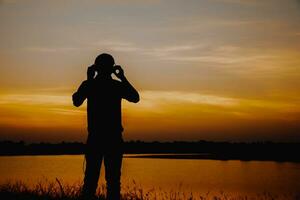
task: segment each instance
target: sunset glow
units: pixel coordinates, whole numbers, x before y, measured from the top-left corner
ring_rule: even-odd
[[[281,1],[214,0],[192,1],[109,1],[103,0],[86,3],[79,1],[35,1],[1,0],[0,5],[0,140],[5,139],[33,141],[84,141],[86,137],[86,103],[80,108],[73,107],[71,96],[82,81],[86,79],[86,68],[93,63],[96,56],[103,52],[111,53],[118,64],[122,65],[129,80],[140,92],[141,101],[136,105],[123,101],[123,109],[124,139],[129,140],[215,140],[252,141],[263,140],[286,141],[300,141],[300,2],[295,0]]]

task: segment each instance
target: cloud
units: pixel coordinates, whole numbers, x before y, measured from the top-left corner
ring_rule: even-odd
[[[123,52],[134,52],[141,51],[141,48],[135,46],[131,44],[113,44],[115,45],[111,45],[106,48],[110,49],[114,51]]]
[[[232,106],[237,104],[238,102],[236,99],[232,98],[213,95],[210,95],[192,92],[176,91],[150,91],[146,90],[140,92],[142,98],[146,101],[165,102],[165,101],[179,103],[205,104],[210,105],[215,105]],[[59,95],[45,94],[2,94],[0,97],[0,105],[11,105],[15,104],[26,105],[34,105],[38,106],[41,105],[56,106],[54,105],[61,106],[72,106],[71,94],[57,94]]]
[[[184,63],[190,63],[194,64],[203,63],[212,65],[215,68],[229,70],[234,74],[247,75],[251,74],[252,75],[258,74],[260,76],[264,70],[268,75],[272,74],[276,76],[283,73],[282,68],[288,64],[282,62],[286,60],[293,60],[293,52],[285,52],[283,55],[283,51],[278,52],[276,49],[270,49],[266,48],[262,49],[255,47],[245,47],[228,44],[216,45],[203,42],[204,43],[195,43],[193,44],[189,42],[178,44],[163,45],[156,47],[150,47],[152,46],[144,47],[140,46],[132,42],[127,41],[127,42],[115,40],[105,40],[97,43],[97,46],[101,46],[114,51],[124,52],[138,54],[149,57],[152,59]],[[285,67],[287,71],[290,67]]]
[[[126,133],[139,133],[138,137],[147,137],[141,133],[152,132],[169,132],[183,131],[186,133],[206,131],[212,131],[216,128],[223,131],[226,129],[235,130],[235,127],[239,127],[241,122],[248,124],[249,127],[255,127],[256,122],[273,121],[283,123],[287,122],[292,124],[297,123],[300,119],[300,108],[297,101],[277,101],[270,99],[259,100],[253,99],[236,98],[215,94],[207,94],[199,92],[144,90],[140,92],[141,101],[137,104],[134,104],[124,101],[123,106],[123,121],[126,126]],[[50,130],[67,133],[72,131],[70,137],[72,138],[74,131],[81,134],[84,132],[86,125],[86,105],[78,109],[73,106],[70,94],[34,94],[30,93],[26,94],[11,93],[3,94],[0,94],[0,129],[4,127],[18,128],[23,135],[25,130],[39,130],[39,132],[46,133]],[[237,128],[236,131],[242,131]],[[61,135],[62,138],[67,137]]]
[[[200,44],[187,44],[189,43],[183,44],[178,44],[164,45],[157,47],[152,47],[148,46],[144,47],[140,45],[138,45],[132,42],[123,41],[117,40],[109,39],[107,40],[99,41],[90,45],[94,47],[95,48],[104,48],[109,49],[114,51],[125,52],[133,52],[145,55],[152,56],[160,57],[167,56],[174,53],[188,51],[192,51],[201,48],[202,48],[206,45]]]
[[[194,92],[174,91],[142,91],[141,94],[142,99],[149,102],[155,102],[157,103],[162,102],[166,102],[170,103],[172,102],[178,104],[178,103],[187,104],[203,104],[207,105],[224,106],[233,106],[238,104],[238,100],[233,98],[214,95],[203,94]]]
[[[250,20],[234,19],[211,19],[204,22],[202,23],[209,26],[225,26],[232,27],[237,26],[235,27],[246,26],[256,26],[265,24],[270,23],[270,21],[258,19],[254,20]]]
[[[252,61],[256,61],[269,58],[272,58],[272,56],[266,55],[257,55],[247,56],[227,55],[209,55],[207,56],[174,56],[166,58],[168,60],[176,61],[191,62],[202,62],[220,64],[231,64],[245,62]]]
[[[257,61],[275,58],[277,56],[265,53],[263,54],[260,52],[255,52],[255,49],[251,49],[243,48],[237,46],[227,45],[214,46],[205,44],[199,44],[197,45],[188,45],[168,46],[157,48],[144,50],[144,54],[158,57],[159,59],[171,61],[182,62],[201,62],[219,64],[226,64],[243,63],[253,61]]]
[[[257,0],[216,0],[214,1],[220,2],[232,4],[238,4],[247,5],[245,6],[250,5],[259,5],[263,3],[263,1]]]
[[[49,47],[36,46],[32,47],[29,47],[25,48],[25,50],[34,52],[47,53],[60,53],[71,52],[78,51],[81,49],[78,47]]]
[[[0,96],[0,105],[20,104],[25,105],[70,105],[71,103],[71,98],[68,94],[68,96],[62,95],[57,95],[37,94],[3,94],[1,95]]]
[[[86,50],[95,49],[107,49],[111,51],[120,52],[135,52],[133,53],[154,57],[161,60],[175,61],[186,62],[202,62],[220,64],[229,64],[247,62],[251,61],[255,61],[272,58],[274,56],[266,54],[264,55],[258,54],[252,53],[254,54],[245,53],[247,49],[235,46],[230,45],[212,46],[205,44],[192,44],[166,45],[159,47],[141,47],[134,44],[134,43],[110,40],[107,40],[83,47],[28,47],[24,49],[35,52],[46,53],[64,53],[78,51],[83,51],[84,47]]]
[[[218,64],[227,64],[242,63],[251,61],[255,61],[271,59],[277,56],[268,54],[267,53],[255,52],[255,49],[251,49],[243,48],[237,46],[231,45],[222,45],[196,44],[179,44],[163,45],[159,47],[142,47],[130,42],[115,41],[110,41],[98,42],[98,46],[101,46],[105,48],[110,49],[114,51],[125,52],[135,52],[133,53],[154,57],[160,60],[187,62],[202,62]]]

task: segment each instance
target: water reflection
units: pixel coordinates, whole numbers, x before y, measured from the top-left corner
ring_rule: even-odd
[[[266,161],[229,161],[207,160],[183,159],[160,159],[138,158],[124,158],[124,163],[122,169],[122,185],[132,184],[133,179],[144,188],[148,189],[153,187],[165,190],[175,189],[179,187],[183,190],[203,193],[209,191],[220,191],[246,193],[261,193],[265,191],[276,193],[296,193],[300,187],[300,164],[294,163],[281,163]],[[9,179],[13,179],[22,180],[31,184],[35,184],[38,180],[47,179],[51,181],[57,177],[65,183],[72,183],[82,181],[83,175],[83,156],[72,156],[65,155],[61,156],[20,156],[8,157],[6,156],[0,157],[0,182],[4,182]],[[101,171],[101,177],[99,181],[104,183],[103,171]]]

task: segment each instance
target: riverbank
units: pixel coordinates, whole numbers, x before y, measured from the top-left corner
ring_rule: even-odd
[[[252,160],[263,161],[294,162],[300,162],[300,154],[295,153],[300,151],[300,143],[284,143],[262,142],[243,143],[241,142],[237,143],[229,142],[213,142],[200,140],[192,142],[183,141],[161,142],[125,141],[123,147],[124,153],[128,155],[132,155],[138,158],[155,158],[198,159],[225,160],[239,160],[248,161]],[[27,144],[24,142],[0,141],[0,156],[29,155],[83,155],[86,147],[84,143],[76,142],[63,142],[54,144],[50,143],[35,143]]]

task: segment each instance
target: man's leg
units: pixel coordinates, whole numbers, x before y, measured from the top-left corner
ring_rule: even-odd
[[[93,153],[87,153],[85,156],[86,161],[86,165],[84,181],[83,189],[82,193],[83,195],[86,199],[90,199],[94,197],[98,184],[98,180],[99,178],[101,165],[103,156],[101,154]]]
[[[105,172],[105,176],[107,187],[107,199],[110,200],[119,200],[120,198],[120,190],[121,182],[120,184],[121,173],[121,169],[123,153],[122,149],[115,146],[116,148],[110,152],[107,152],[104,156]]]

